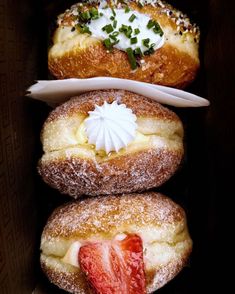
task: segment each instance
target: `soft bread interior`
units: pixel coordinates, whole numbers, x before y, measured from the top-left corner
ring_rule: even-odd
[[[42,140],[43,148],[45,153],[42,158],[42,162],[45,160],[49,160],[57,158],[66,158],[69,156],[76,156],[100,160],[106,160],[117,156],[117,153],[113,152],[107,155],[104,151],[96,151],[94,145],[88,144],[83,121],[87,116],[76,114],[69,116],[64,116],[45,124],[42,134]],[[126,147],[119,151],[118,155],[126,154],[149,148],[164,148],[166,147],[172,150],[177,150],[182,149],[183,128],[182,124],[179,120],[175,121],[171,120],[162,120],[155,118],[137,117],[137,130],[135,140]]]

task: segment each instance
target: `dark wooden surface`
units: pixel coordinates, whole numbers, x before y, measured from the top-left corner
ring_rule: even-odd
[[[185,159],[179,172],[159,190],[171,197],[185,208],[188,218],[189,227],[194,243],[194,249],[188,266],[172,281],[157,292],[161,294],[193,294],[205,292],[225,293],[226,284],[222,278],[225,268],[220,265],[222,261],[230,258],[229,245],[226,251],[222,251],[220,245],[221,239],[228,243],[223,225],[234,195],[233,188],[235,138],[234,134],[235,96],[234,92],[235,62],[235,43],[233,39],[235,35],[235,1],[215,0],[175,0],[170,2],[189,14],[200,26],[202,33],[200,53],[201,61],[201,70],[197,79],[188,90],[209,98],[212,105],[206,109],[175,109],[184,122],[186,135],[185,140],[186,152]],[[50,285],[40,270],[39,261],[39,249],[40,234],[48,216],[54,208],[68,199],[45,185],[36,173],[36,163],[41,154],[39,135],[42,124],[50,109],[40,102],[24,100],[21,96],[26,86],[36,78],[48,78],[46,56],[47,52],[48,28],[53,26],[51,20],[72,3],[77,1],[49,0],[33,1],[34,5],[27,1],[0,1],[0,15],[4,22],[1,26],[1,54],[0,58],[1,76],[0,141],[1,139],[0,158],[1,223],[0,230],[1,239],[0,254],[0,293],[20,293],[29,294],[36,278],[40,282],[41,294],[65,293]],[[6,227],[3,219],[4,213],[10,214],[8,225]],[[9,10],[10,3],[21,10]],[[12,24],[7,22],[6,15],[8,19],[17,18]],[[9,239],[11,243],[11,258],[8,249]],[[15,133],[19,137],[15,148]],[[12,177],[17,178],[17,182],[11,184]],[[12,238],[11,233],[19,237]],[[16,52],[12,58],[12,52]],[[6,235],[11,236],[7,240]],[[20,218],[18,223],[16,217]]]

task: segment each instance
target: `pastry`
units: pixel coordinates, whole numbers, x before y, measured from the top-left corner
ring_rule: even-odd
[[[74,78],[86,78],[102,76],[129,79],[175,87],[182,88],[189,84],[195,77],[199,66],[198,46],[200,33],[198,27],[190,22],[189,18],[180,11],[175,9],[170,5],[158,0],[136,1],[86,1],[74,5],[63,14],[58,17],[58,26],[53,37],[53,44],[49,50],[48,59],[49,70],[57,79]]]
[[[38,170],[45,182],[57,189],[62,193],[67,194],[76,198],[82,195],[91,195],[91,196],[134,192],[148,189],[159,186],[169,179],[177,169],[183,156],[183,127],[178,115],[154,101],[137,94],[121,90],[107,90],[105,91],[94,91],[75,97],[53,110],[44,124],[41,137],[44,153],[39,163]]]
[[[185,213],[181,207],[168,198],[158,193],[151,192],[143,194],[129,194],[118,196],[96,197],[70,203],[56,209],[49,219],[42,235],[41,244],[41,262],[42,268],[52,283],[69,292],[78,294],[93,293],[131,294],[136,293],[151,293],[160,288],[177,275],[177,274],[186,264],[192,248],[192,244],[187,227]]]

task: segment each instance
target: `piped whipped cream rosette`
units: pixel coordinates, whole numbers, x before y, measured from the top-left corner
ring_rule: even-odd
[[[89,111],[89,117],[84,121],[86,133],[88,138],[88,143],[95,145],[96,150],[104,150],[107,154],[112,151],[118,152],[121,148],[125,147],[131,142],[135,139],[137,126],[136,121],[136,116],[133,114],[131,109],[127,108],[125,104],[119,104],[115,100],[111,105],[106,102],[101,106],[96,105],[94,111]]]

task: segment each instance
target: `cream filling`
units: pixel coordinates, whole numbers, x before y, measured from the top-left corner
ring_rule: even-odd
[[[178,233],[172,232],[169,225],[169,230],[165,228],[150,228],[143,230],[134,227],[127,232],[131,233],[135,233],[139,235],[143,242],[143,247],[144,261],[146,270],[150,270],[155,268],[158,266],[162,266],[166,265],[171,261],[181,257],[183,254],[191,248],[192,242],[186,229],[182,223],[178,228]],[[82,246],[88,242],[92,242],[106,240],[101,238],[98,236],[94,236],[88,240],[68,240],[56,239],[52,241],[43,240],[41,245],[42,253],[45,258],[49,258],[56,259],[65,264],[79,269],[78,254],[81,246]],[[120,240],[126,237],[125,233],[119,233],[114,237]]]
[[[104,150],[96,151],[94,145],[88,144],[88,139],[85,130],[84,120],[87,117],[83,116],[73,115],[72,117],[60,118],[45,125],[42,135],[42,140],[43,148],[45,153],[42,158],[42,161],[59,157],[66,158],[73,156],[89,157],[90,158],[100,160],[104,160],[112,158],[118,155],[121,155],[133,152],[146,148],[170,148],[174,150],[182,148],[183,128],[181,122],[164,121],[155,119],[137,118],[137,131],[134,140],[126,147],[121,149],[118,153],[114,152],[111,152],[107,155]]]

